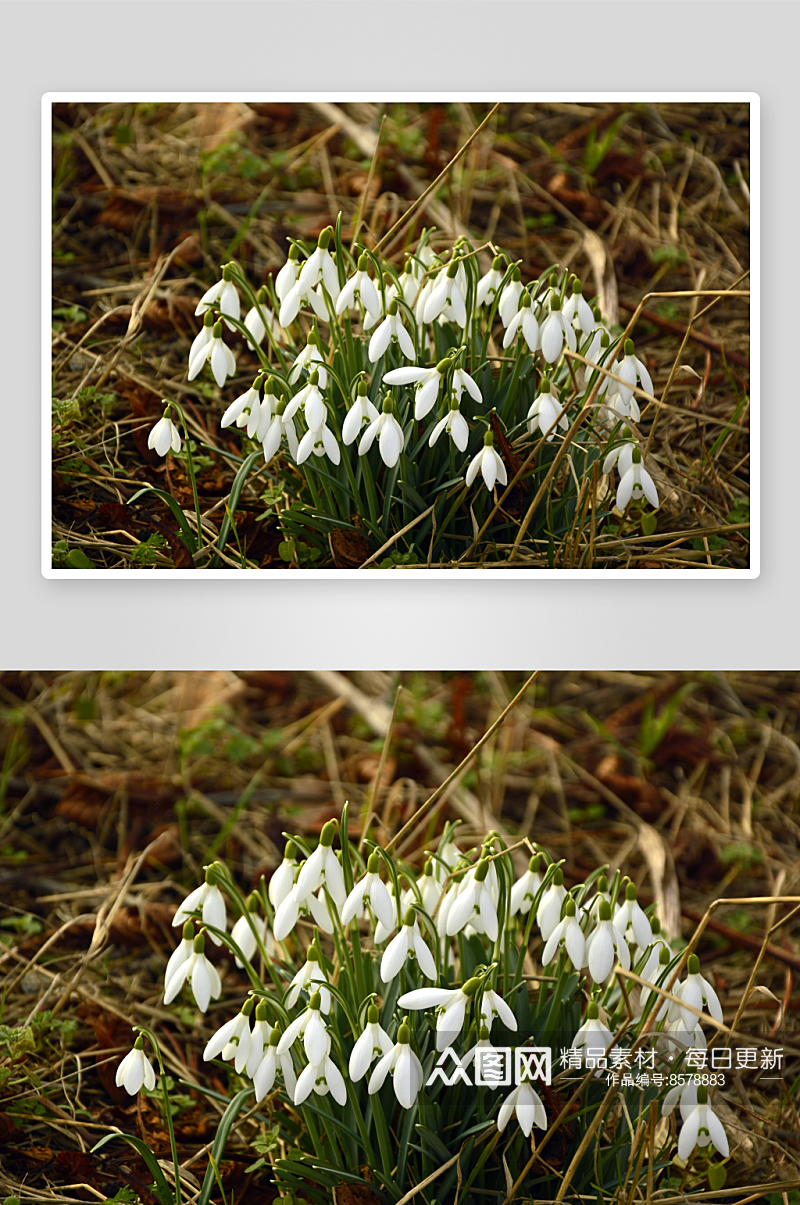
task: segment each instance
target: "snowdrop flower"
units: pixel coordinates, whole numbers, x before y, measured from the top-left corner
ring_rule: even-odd
[[[383,383],[391,385],[401,385],[416,382],[417,386],[415,393],[415,418],[419,420],[425,417],[433,408],[438,398],[441,382],[453,361],[446,357],[433,367],[425,368],[409,366],[391,370],[383,376]]]
[[[427,299],[424,310],[423,320],[426,324],[434,321],[441,315],[453,320],[463,329],[467,322],[466,304],[457,276],[461,263],[460,259],[453,259],[444,272],[437,277],[435,285]]]
[[[155,425],[151,430],[148,437],[148,448],[156,451],[159,456],[166,456],[170,450],[174,453],[180,452],[181,446],[181,439],[177,429],[171,418],[166,413]]]
[[[505,271],[505,259],[501,254],[493,258],[491,269],[478,281],[476,296],[476,305],[480,307],[485,305],[491,307],[502,282]]]
[[[541,384],[540,390],[529,409],[527,414],[528,424],[528,432],[532,436],[537,428],[550,442],[556,432],[555,428],[567,429],[569,425],[566,415],[561,413],[563,406],[553,392],[550,381],[546,377]]]
[[[416,1010],[434,1007],[437,1011],[437,1051],[442,1051],[456,1040],[462,1028],[467,1007],[482,981],[479,977],[470,978],[460,989],[448,989],[429,987],[413,990],[400,997],[397,1003],[400,1008]]]
[[[700,974],[700,963],[696,955],[692,954],[688,957],[686,981],[673,987],[673,995],[686,1005],[702,1011],[704,1005],[709,1015],[719,1022],[723,1022],[723,1013],[717,993],[709,981]],[[673,1003],[670,1005],[669,1020],[674,1021],[680,1019],[687,1030],[693,1031],[698,1023],[696,1014]]]
[[[140,1034],[136,1039],[133,1048],[120,1063],[115,1076],[116,1087],[124,1087],[127,1092],[132,1095],[137,1095],[142,1086],[151,1091],[155,1088],[155,1073],[153,1067],[144,1054],[144,1037]]]
[[[398,312],[398,304],[396,299],[392,299],[389,303],[387,316],[371,337],[368,350],[368,355],[370,362],[375,363],[384,355],[391,343],[398,344],[404,356],[411,360],[417,356],[412,338],[403,325]]]
[[[546,943],[542,956],[542,964],[547,965],[552,962],[560,948],[564,947],[574,968],[579,972],[585,964],[585,955],[586,941],[576,914],[576,907],[574,899],[568,898],[565,907],[565,916],[556,926]]]
[[[504,327],[508,326],[514,316],[520,309],[520,299],[523,289],[521,282],[521,275],[519,267],[514,267],[511,278],[503,290],[498,307],[498,312]]]
[[[252,386],[232,402],[225,411],[220,422],[221,428],[226,428],[236,421],[237,427],[246,426],[248,438],[255,438],[260,424],[261,412],[260,391],[264,383],[264,375],[260,374],[254,381]]]
[[[365,1075],[375,1057],[386,1054],[393,1049],[393,1045],[388,1035],[379,1024],[379,1013],[376,1005],[372,1004],[368,1008],[367,1023],[364,1030],[354,1045],[349,1062],[349,1074],[352,1081],[357,1083]]]
[[[301,916],[310,915],[319,928],[331,935],[335,929],[323,891],[300,898],[297,885],[295,885],[276,911],[273,926],[273,933],[276,941],[283,941],[294,928]]]
[[[620,476],[616,499],[617,510],[624,511],[631,499],[644,496],[656,510],[659,506],[659,498],[653,479],[644,467],[640,450],[633,442],[626,442],[612,449],[605,458],[602,471],[609,474],[615,465]]]
[[[541,897],[537,911],[536,918],[543,940],[547,942],[556,928],[561,918],[562,905],[567,895],[566,890],[563,885],[563,873],[560,869],[556,869],[552,881]]]
[[[498,934],[498,921],[496,907],[486,880],[490,865],[488,859],[482,858],[476,865],[472,879],[451,905],[447,918],[446,933],[451,937],[462,931],[467,925],[471,925],[478,933],[485,934],[492,941],[496,941]]]
[[[335,834],[335,821],[329,821],[323,826],[318,846],[300,868],[295,888],[299,901],[304,900],[324,886],[337,906],[341,908],[346,898],[344,879],[341,867],[332,848]]]
[[[276,404],[275,411],[264,434],[262,440],[265,460],[268,464],[276,454],[284,437],[292,457],[296,462],[298,451],[298,440],[293,420],[285,416],[286,401],[282,398]]]
[[[307,1008],[288,1026],[278,1042],[277,1051],[278,1055],[287,1053],[298,1038],[302,1037],[306,1055],[312,1066],[317,1066],[327,1058],[330,1052],[331,1044],[330,1035],[321,1015],[321,993],[317,991],[311,995]]]
[[[371,422],[362,435],[358,449],[359,456],[366,455],[377,436],[381,458],[388,467],[392,467],[396,464],[403,449],[405,439],[402,427],[394,415],[391,399],[387,396],[383,405],[383,412]]]
[[[249,996],[238,1015],[218,1029],[206,1045],[203,1054],[204,1062],[219,1056],[225,1061],[234,1060],[234,1067],[237,1074],[241,1074],[248,1060],[250,1044],[250,1016],[255,1006],[255,999]]]
[[[301,268],[297,281],[297,285],[303,293],[307,293],[321,282],[324,284],[331,296],[338,295],[339,287],[338,271],[329,250],[330,243],[333,233],[332,227],[328,226],[319,234],[317,247]]]
[[[310,431],[318,431],[327,420],[327,409],[320,390],[320,379],[318,370],[314,369],[310,374],[308,383],[297,393],[290,400],[286,407],[285,418],[292,419],[302,405],[306,422]]]
[[[222,993],[222,987],[219,975],[214,966],[209,962],[204,953],[205,941],[205,930],[194,939],[192,954],[174,971],[166,985],[164,1003],[169,1004],[178,994],[184,983],[188,982],[198,1007],[202,1013],[206,1011],[211,998],[218,999]]]
[[[437,977],[436,963],[428,947],[421,936],[417,919],[413,909],[409,908],[406,913],[404,923],[399,932],[386,947],[381,961],[380,974],[383,982],[388,983],[398,974],[409,958],[416,958],[420,968],[426,977],[435,981]]]
[[[615,926],[630,946],[635,945],[644,951],[651,943],[653,938],[649,920],[638,903],[636,887],[632,882],[628,882],[625,888],[624,902],[618,905],[613,918]]]
[[[335,437],[328,427],[325,421],[317,430],[309,429],[300,441],[295,459],[298,465],[302,464],[312,453],[317,456],[326,455],[333,464],[339,464],[341,457],[340,449]]]
[[[232,278],[233,270],[232,265],[226,265],[223,269],[222,278],[204,293],[195,311],[196,315],[203,314],[214,306],[223,316],[228,315],[238,321],[240,316],[240,303],[238,294]],[[236,330],[235,326],[225,318],[226,324],[230,330]]]
[[[482,996],[480,1008],[482,1023],[490,1034],[493,1022],[496,1016],[507,1029],[516,1032],[518,1027],[516,1019],[508,1003],[498,994],[490,989],[485,989]]]
[[[507,349],[520,332],[532,353],[536,353],[539,336],[539,327],[533,312],[530,295],[526,292],[521,297],[520,308],[512,317],[507,325],[503,341],[503,348]]]
[[[645,365],[634,355],[634,345],[632,340],[626,339],[624,346],[624,356],[617,369],[615,369],[616,373],[627,384],[621,385],[612,381],[609,386],[609,391],[616,384],[624,403],[628,403],[633,396],[633,391],[638,379],[643,390],[653,396],[653,384],[649,373]]]
[[[212,328],[212,337],[202,345],[191,360],[189,365],[188,380],[192,380],[198,376],[206,362],[210,362],[213,376],[219,387],[223,387],[227,378],[234,375],[236,371],[236,362],[233,353],[224,343],[222,339],[222,322],[216,322]]]
[[[562,353],[565,341],[570,351],[576,351],[576,341],[574,332],[571,324],[567,322],[557,300],[551,300],[550,313],[541,325],[540,332],[541,348],[544,359],[551,364],[558,360]]]
[[[392,928],[395,922],[395,909],[387,887],[380,879],[381,857],[376,851],[369,856],[366,874],[357,882],[347,897],[341,912],[342,925],[346,926],[355,918],[360,920],[364,913],[364,909],[367,903],[376,917],[387,929]]]
[[[585,1050],[584,1061],[589,1068],[594,1067],[603,1057],[612,1045],[613,1041],[613,1036],[607,1026],[599,1020],[599,1009],[596,1001],[590,1001],[587,1007],[585,1023],[578,1030],[572,1043],[572,1048],[577,1051]]]
[[[193,920],[187,920],[183,927],[182,940],[173,952],[168,961],[165,973],[165,989],[168,988],[169,982],[172,976],[191,956],[194,946],[194,924]]]
[[[212,334],[215,321],[215,316],[210,310],[204,315],[203,325],[193,341],[191,345],[188,359],[190,367],[194,359],[198,354],[211,340],[213,336]]]
[[[335,308],[337,315],[342,315],[346,310],[355,308],[358,303],[375,319],[379,318],[381,314],[381,301],[374,283],[368,275],[369,259],[366,253],[362,253],[359,258],[356,272],[345,284],[340,293]]]
[[[487,431],[484,437],[484,446],[476,455],[469,464],[465,477],[467,488],[472,485],[480,471],[487,489],[491,492],[497,482],[501,485],[507,485],[507,475],[505,465],[493,446],[493,436],[491,431]]]
[[[410,897],[419,898],[423,909],[432,916],[441,895],[441,888],[436,878],[433,860],[429,858],[424,864],[423,873],[416,881],[416,893],[412,891]]]
[[[479,1038],[475,1045],[468,1050],[461,1058],[461,1065],[467,1069],[475,1060],[477,1068],[480,1064],[480,1070],[485,1073],[485,1065],[483,1061],[487,1056],[482,1052],[494,1052],[499,1049],[493,1046],[490,1040],[488,1027],[485,1023],[480,1025]],[[480,1086],[495,1089],[501,1087],[499,1083],[484,1078],[484,1082]]]
[[[399,1026],[397,1044],[383,1054],[372,1073],[368,1087],[369,1094],[373,1095],[382,1087],[388,1074],[392,1074],[394,1091],[399,1104],[406,1109],[413,1107],[424,1081],[424,1075],[420,1061],[410,1047],[410,1030],[408,1025],[404,1023]]]
[[[500,1107],[497,1120],[498,1131],[503,1132],[514,1114],[525,1136],[529,1137],[534,1126],[547,1130],[547,1117],[543,1102],[527,1080],[523,1080],[518,1086],[513,1089]]]
[[[287,260],[278,273],[275,279],[275,292],[279,301],[283,302],[297,281],[301,266],[299,260],[300,252],[298,246],[293,242],[290,246]]]
[[[269,1023],[267,1005],[263,999],[256,1004],[255,1019],[250,1036],[249,1051],[245,1067],[245,1074],[253,1078],[264,1056],[265,1049],[269,1046],[272,1032],[272,1028]]]
[[[708,1103],[708,1089],[701,1084],[697,1089],[697,1104],[684,1122],[679,1135],[678,1144],[678,1154],[683,1161],[687,1160],[696,1146],[704,1147],[711,1144],[725,1157],[729,1155],[730,1149],[723,1125]]]
[[[509,914],[512,917],[518,914],[526,915],[529,913],[536,895],[541,887],[541,878],[539,873],[541,862],[541,855],[535,855],[530,860],[527,870],[511,889]]]
[[[483,400],[480,389],[472,377],[462,368],[456,368],[453,373],[451,387],[451,400],[460,401],[464,388],[477,403],[482,404]]]
[[[433,874],[438,883],[442,884],[458,863],[461,857],[461,853],[454,841],[450,839],[446,841],[442,840],[437,848],[436,856],[433,860]]]
[[[370,424],[377,421],[380,416],[378,411],[367,395],[368,386],[363,377],[358,383],[356,399],[349,409],[342,426],[342,438],[346,446],[352,444],[358,436],[364,423]]]
[[[261,902],[257,892],[252,892],[247,901],[247,913],[239,917],[232,928],[231,937],[248,961],[251,961],[258,948],[258,940],[265,947],[268,955],[274,951],[274,942],[268,930],[266,917],[258,915]],[[236,965],[241,969],[244,965],[237,955],[235,959]]]
[[[663,986],[665,982],[667,968],[672,958],[672,952],[667,944],[654,945],[647,961],[641,972],[641,977],[649,984]],[[639,997],[640,1006],[644,1009],[653,991],[653,986],[641,986]],[[668,1012],[670,1003],[665,998],[657,1008],[657,1018],[659,1022]]]
[[[401,296],[408,307],[413,307],[419,288],[419,283],[423,270],[421,266],[412,257],[408,257],[398,281],[399,291],[394,295]]]
[[[387,882],[387,888],[392,904],[392,922],[390,926],[384,926],[379,918],[374,930],[373,939],[375,945],[379,945],[386,941],[392,934],[397,926],[397,906],[394,883],[392,879]],[[401,901],[401,916],[404,910]]]
[[[279,1055],[277,1051],[280,1038],[280,1030],[277,1025],[273,1030],[264,1051],[263,1057],[255,1071],[253,1077],[256,1099],[259,1103],[273,1086],[277,1070],[280,1069],[286,1090],[290,1097],[293,1097],[297,1083],[291,1056],[288,1052]]]
[[[611,906],[611,897],[609,893],[609,886],[607,878],[605,874],[601,874],[596,882],[597,891],[590,903],[587,911],[592,922],[596,923],[598,919],[600,906],[604,901]]]
[[[190,918],[189,913],[200,910],[204,924],[211,925],[220,930],[226,930],[226,910],[224,898],[215,881],[215,874],[212,867],[207,867],[204,883],[190,893],[177,910],[172,921],[173,927],[184,924]],[[212,941],[218,946],[222,944],[222,940],[210,933]]]
[[[302,1104],[312,1092],[324,1096],[330,1093],[334,1099],[341,1107],[347,1103],[347,1093],[345,1083],[340,1071],[328,1054],[320,1064],[309,1064],[298,1078],[293,1099],[296,1106]]]
[[[248,347],[252,350],[263,341],[268,328],[274,341],[280,340],[280,328],[272,311],[267,303],[267,289],[263,286],[256,295],[257,305],[252,307],[248,312],[244,320],[244,325],[253,338],[247,340]]]
[[[297,847],[293,841],[289,840],[285,846],[283,860],[271,877],[268,888],[268,897],[273,908],[277,909],[292,889],[297,871]]]
[[[318,382],[321,388],[327,388],[328,374],[324,359],[322,355],[319,337],[314,330],[308,333],[306,346],[295,359],[288,380],[291,385],[295,384],[299,379],[303,369],[308,369],[313,364],[318,374]]]
[[[260,404],[258,424],[255,437],[257,441],[263,444],[278,405],[279,399],[275,392],[275,377],[269,376],[263,385],[261,391],[262,395]]]
[[[678,1103],[681,1117],[685,1123],[697,1104],[697,1092],[700,1082],[698,1077],[691,1077],[671,1089],[664,1098],[661,1111],[663,1117],[669,1117]]]
[[[563,308],[563,316],[566,322],[573,326],[577,325],[584,337],[595,330],[595,321],[593,312],[583,296],[582,285],[580,281],[575,279],[572,284],[572,294],[565,302]]]
[[[315,944],[308,948],[306,963],[297,973],[292,980],[284,1001],[284,1005],[287,1009],[295,1007],[301,991],[313,991],[318,992],[320,999],[320,1007],[323,1012],[329,1013],[331,1004],[331,994],[327,986],[328,981],[321,964],[320,952]]]
[[[611,913],[609,903],[603,902],[600,906],[596,926],[588,938],[586,945],[586,957],[590,974],[596,983],[603,983],[610,973],[617,958],[625,970],[630,970],[630,955],[624,938],[611,919]]]
[[[447,414],[436,424],[431,432],[428,443],[432,448],[443,431],[447,432],[455,445],[462,453],[466,451],[469,435],[469,428],[465,418],[461,415],[457,401],[453,401]]]

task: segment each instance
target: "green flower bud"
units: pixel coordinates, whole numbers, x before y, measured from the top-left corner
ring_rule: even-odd
[[[562,886],[564,881],[563,871],[560,868],[555,871],[553,882],[556,886]]]
[[[256,1021],[264,1022],[268,1021],[268,1010],[266,1001],[262,999],[258,1003],[256,1007]]]
[[[324,825],[320,837],[320,845],[327,847],[332,847],[334,839],[336,827],[335,823],[332,819]]]
[[[697,1105],[707,1105],[708,1099],[708,1089],[702,1084],[697,1086]]]
[[[229,283],[234,277],[234,265],[230,263],[224,266],[222,273],[222,280]]]
[[[633,882],[629,881],[626,886],[625,891],[625,899],[629,901],[635,901],[637,898],[637,891]]]
[[[695,954],[691,954],[688,959],[687,966],[687,974],[692,975],[700,973],[700,966],[699,959]]]
[[[634,355],[634,342],[630,339],[626,339],[624,345],[624,356],[630,356]]]
[[[319,991],[315,991],[310,997],[309,1002],[309,1008],[313,1010],[319,1011],[321,1007],[321,995]]]
[[[415,913],[413,908],[409,907],[406,911],[403,922],[405,926],[413,926],[415,922]]]
[[[362,253],[359,257],[357,267],[358,271],[363,272],[368,271],[370,261],[366,253]]]
[[[576,917],[576,905],[574,900],[571,897],[566,900],[565,909],[565,915],[568,917]]]
[[[487,430],[484,436],[484,446],[489,447],[493,447],[493,435],[491,430]]]
[[[318,247],[324,250],[328,250],[333,233],[333,228],[329,225],[321,232],[318,238]]]
[[[457,274],[460,261],[459,259],[453,259],[449,264],[447,268],[446,274],[449,279],[454,279]]]
[[[212,327],[215,322],[215,316],[212,310],[208,309],[205,313],[203,319],[203,325],[206,327]]]
[[[474,878],[476,882],[483,883],[487,876],[490,864],[487,858],[481,858],[476,865]]]
[[[379,1011],[376,1005],[373,1003],[368,1007],[367,1019],[369,1024],[376,1024],[379,1020]]]
[[[492,264],[492,270],[503,273],[505,267],[505,258],[501,254],[494,257]]]
[[[397,315],[398,311],[398,302],[396,298],[392,298],[389,304],[388,309],[388,315],[393,317]]]
[[[288,256],[289,260],[296,262],[300,259],[300,252],[299,248],[296,244],[292,243],[290,246]]]
[[[603,900],[600,905],[599,910],[599,917],[600,921],[607,921],[611,919],[611,911],[609,903],[605,900]]]
[[[586,1020],[595,1020],[599,1019],[599,1007],[595,1001],[590,1001],[587,1006],[586,1015]]]
[[[188,920],[184,925],[182,931],[182,938],[185,940],[193,940],[194,934],[194,923],[192,920]]]
[[[144,1037],[141,1033],[136,1039],[134,1043],[134,1049],[138,1050],[140,1051],[144,1049]]]
[[[216,321],[213,325],[212,330],[212,334],[213,338],[222,338],[222,321]]]
[[[482,977],[472,977],[463,984],[462,991],[469,999],[474,995],[483,982]]]
[[[193,945],[193,952],[196,954],[204,954],[205,946],[205,930],[203,930],[194,938]]]
[[[251,1015],[256,1005],[256,998],[250,995],[244,1003],[240,1011],[242,1015],[249,1018]]]
[[[409,1044],[411,1035],[409,1026],[405,1022],[398,1028],[398,1043],[403,1044]]]
[[[319,382],[319,372],[316,368],[309,375],[309,384],[312,386],[318,386]]]
[[[381,861],[380,856],[377,852],[373,851],[368,860],[367,869],[368,873],[373,874],[377,874],[380,869],[380,863]]]

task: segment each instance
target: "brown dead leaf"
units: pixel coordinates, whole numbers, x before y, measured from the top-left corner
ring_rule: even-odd
[[[357,568],[370,556],[370,547],[365,537],[355,530],[336,528],[330,533],[329,542],[334,561],[335,567],[341,569],[350,569]]]

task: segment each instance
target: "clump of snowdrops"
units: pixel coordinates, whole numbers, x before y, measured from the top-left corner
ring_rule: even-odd
[[[236,1115],[244,1105],[258,1106],[275,1139],[268,1157],[279,1189],[322,1205],[343,1182],[370,1186],[384,1202],[398,1202],[423,1181],[430,1184],[429,1201],[469,1200],[480,1191],[501,1202],[513,1190],[553,1200],[567,1167],[573,1192],[615,1191],[641,1174],[667,1175],[675,1155],[699,1164],[713,1149],[727,1157],[729,1141],[709,1098],[720,1078],[685,1070],[687,1051],[702,1051],[723,1015],[718,997],[693,954],[678,952],[651,912],[640,907],[632,881],[602,868],[568,890],[561,867],[529,841],[509,849],[495,832],[474,848],[461,848],[457,825],[447,824],[435,845],[412,865],[364,834],[358,845],[340,836],[349,832],[346,807],[340,824],[327,822],[315,847],[299,836],[288,837],[281,865],[246,899],[223,863],[215,860],[173,918],[183,935],[166,968],[164,1004],[192,998],[203,1014],[214,1004],[219,1024],[203,1055],[229,1068],[234,1095],[213,1151],[218,1160]],[[118,1069],[117,1082],[133,1093],[156,1082],[140,1036]],[[658,1127],[645,1174],[633,1136],[655,1110],[669,1118],[679,1103],[681,1120]],[[230,963],[223,978],[207,955],[210,945],[226,947],[240,972],[239,990]],[[533,1048],[551,1059],[551,1084],[517,1056]],[[653,1069],[624,1086],[607,1086],[608,1066],[635,1076],[637,1063]],[[532,1146],[554,1136],[545,1158],[532,1159]],[[599,1109],[608,1123],[588,1142]],[[496,1072],[508,1050],[504,1081]],[[239,916],[229,929],[229,905]],[[210,1167],[203,1192],[214,1186]]]
[[[585,521],[591,501],[600,522],[614,509],[634,518],[660,502],[636,429],[641,407],[653,393],[652,379],[630,340],[613,335],[573,274],[554,268],[523,282],[519,266],[493,246],[476,249],[465,237],[445,248],[426,230],[399,266],[366,247],[344,247],[340,218],[320,233],[316,249],[291,240],[286,261],[271,283],[256,290],[236,262],[226,263],[196,308],[203,324],[189,349],[188,380],[209,372],[222,390],[235,380],[237,392],[220,414],[220,425],[242,430],[243,446],[214,566],[230,530],[239,496],[251,473],[267,464],[267,498],[287,542],[304,549],[305,562],[329,558],[329,538],[336,529],[358,535],[363,555],[387,553],[386,563],[450,564],[484,555],[499,560],[524,528],[527,540],[557,547]],[[180,406],[169,401],[148,442],[160,455],[181,451]],[[243,371],[230,344],[231,331],[241,334],[260,365]],[[602,504],[597,489],[599,474],[619,478]],[[488,256],[492,266],[482,272],[481,258]],[[644,528],[653,530],[653,515],[647,514]],[[186,465],[195,484],[191,454]]]

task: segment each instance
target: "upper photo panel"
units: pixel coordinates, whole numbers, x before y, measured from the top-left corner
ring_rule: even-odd
[[[751,312],[757,335],[758,229],[758,97],[670,95],[352,98],[322,96],[52,96],[43,99],[43,319],[44,325],[43,572],[47,577],[110,575],[316,576],[461,574],[755,577],[759,572],[758,348],[751,348]],[[751,417],[751,359],[756,393]]]

